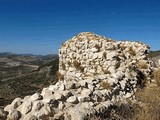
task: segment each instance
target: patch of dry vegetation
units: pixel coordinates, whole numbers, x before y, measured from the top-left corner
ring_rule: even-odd
[[[57,71],[56,75],[59,81],[60,80],[64,80],[64,75],[61,74]]]
[[[107,69],[103,69],[104,74],[111,74],[111,72]]]
[[[102,81],[100,84],[100,85],[103,89],[107,89],[108,90],[112,89],[112,86],[106,81]]]
[[[73,64],[76,69],[79,69],[81,64],[82,63],[79,63],[76,59],[75,61],[74,59]]]
[[[84,71],[84,67],[80,66],[79,69],[83,74]]]
[[[127,49],[126,48],[126,46],[122,44],[121,43],[120,48],[123,50]]]
[[[66,68],[65,64],[64,63],[63,61],[61,64],[62,65],[62,69],[65,70]]]
[[[136,54],[136,53],[131,46],[128,51],[129,54],[133,56],[137,55]]]
[[[160,87],[148,87],[150,86],[146,87],[145,89],[137,91],[136,96],[138,100],[142,103],[142,104],[141,108],[140,106],[138,107],[134,107],[134,111],[135,111],[133,116],[133,120],[160,120]]]
[[[103,58],[107,59],[105,58],[107,58],[107,53],[105,52],[103,52]]]
[[[131,120],[131,116],[133,112],[133,109],[128,104],[118,103],[114,104],[116,105],[110,106],[109,107],[109,108],[97,114],[92,115],[86,118],[88,119],[85,120]]]
[[[91,116],[88,120],[103,120],[108,119],[108,120],[112,119],[117,120],[154,120],[160,120],[160,82],[160,69],[158,69],[153,72],[153,78],[156,82],[156,84],[152,83],[144,83],[148,85],[142,89],[139,88],[136,93],[136,98],[138,102],[135,103],[131,102],[131,101],[126,104],[121,103],[117,103],[116,105],[110,107],[106,110],[105,110],[103,114],[102,113],[100,114]],[[105,89],[110,89],[111,86],[106,82],[102,81],[101,84],[101,86]]]
[[[70,67],[71,66],[71,62],[69,61],[67,61],[67,63]]]
[[[116,50],[116,46],[114,45],[113,45],[111,50]]]
[[[98,49],[99,52],[101,47],[101,46],[97,44],[94,46],[97,50]]]
[[[160,86],[160,68],[158,69],[154,71],[153,70],[152,76],[154,80],[155,80],[157,85]]]
[[[147,62],[143,60],[139,61],[137,65],[139,67],[137,68],[143,69],[147,69],[148,67]]]
[[[134,113],[132,117],[132,120],[160,120],[160,69],[156,69],[158,70],[154,70],[152,74],[152,78],[156,81],[156,84],[152,83],[148,83],[145,88],[141,89],[138,89],[136,93],[136,96],[137,100],[142,104],[140,105],[135,106],[133,104],[132,106],[134,110]],[[145,64],[144,64],[142,68],[144,68]]]

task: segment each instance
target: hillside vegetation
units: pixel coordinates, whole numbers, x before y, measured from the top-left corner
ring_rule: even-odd
[[[11,102],[14,98],[19,97],[23,97],[27,95],[29,95],[42,90],[42,88],[51,84],[55,83],[56,79],[56,75],[55,77],[56,72],[58,69],[58,57],[56,56],[51,56],[47,58],[48,57],[43,56],[43,59],[42,56],[40,58],[35,56],[27,56],[27,59],[26,56],[12,56],[12,58],[9,54],[9,56],[2,56],[1,55],[0,60],[5,58],[8,60],[2,65],[1,63],[0,70],[1,77],[0,82],[0,106],[3,107],[7,104]],[[10,66],[6,66],[7,63],[12,61],[12,63],[16,61],[16,62],[20,59],[21,59],[21,63],[23,63],[23,65],[19,66],[13,66],[15,67]],[[37,66],[37,67],[33,69],[32,65],[33,66]],[[4,73],[5,70],[5,75]]]
[[[48,55],[44,56],[28,54],[21,54],[5,53],[0,53],[0,82],[1,80],[6,78],[7,79],[13,77],[17,77],[17,76],[25,74],[37,69],[38,68],[42,65],[47,63],[51,61],[58,56],[56,55]]]

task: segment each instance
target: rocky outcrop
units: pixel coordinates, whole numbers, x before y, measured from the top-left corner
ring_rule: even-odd
[[[59,81],[55,84],[43,89],[41,93],[36,93],[30,96],[26,96],[24,99],[16,98],[10,105],[6,106],[3,112],[4,117],[4,111],[8,112],[7,119],[18,120],[54,120],[58,119],[73,120],[83,120],[86,116],[105,111],[111,105],[118,101],[123,101],[124,103],[127,99],[134,100],[135,98],[135,93],[137,89],[137,86],[143,87],[145,80],[150,79],[150,75],[152,71],[152,63],[147,57],[150,48],[146,45],[138,42],[120,41],[117,42],[107,38],[88,32],[85,32],[79,34],[66,42],[62,46],[59,52],[59,74],[58,72]]]

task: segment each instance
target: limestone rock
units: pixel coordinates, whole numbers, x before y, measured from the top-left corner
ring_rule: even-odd
[[[51,115],[51,117],[54,116],[55,113],[53,109],[50,108],[50,106],[46,105],[44,106],[38,111],[34,112],[34,116],[35,116],[39,119],[48,119]]]
[[[8,118],[11,120],[18,120],[22,117],[21,116],[20,112],[15,109],[12,110],[11,109],[8,115]]]
[[[43,106],[45,105],[40,101],[35,101],[33,104],[32,111],[36,111],[41,109],[42,105]]]
[[[60,102],[58,108],[58,109],[63,110],[65,106],[62,102]]]
[[[58,113],[54,115],[53,120],[61,120],[62,119],[63,120],[64,119],[64,115],[63,117],[64,113],[61,111],[59,112]]]
[[[93,91],[95,87],[91,84],[88,84],[88,89],[92,91]]]
[[[18,98],[14,99],[15,100],[11,103],[11,107],[12,105],[14,109],[21,105],[22,103],[22,99],[21,98]]]
[[[38,120],[38,118],[33,115],[28,114],[24,116],[23,119],[26,120]]]
[[[24,115],[31,111],[33,104],[31,101],[26,101],[22,104],[22,108],[21,113]]]
[[[83,89],[81,92],[81,94],[83,97],[87,97],[91,95],[92,93],[93,92],[89,89]]]
[[[9,105],[8,105],[4,108],[5,109],[3,110],[8,112],[12,109],[14,109],[13,106]]]
[[[107,55],[107,59],[112,60],[113,58],[113,57],[117,56],[117,52],[115,51],[110,51],[112,52],[108,52]]]
[[[77,97],[76,96],[72,96],[68,98],[67,101],[67,102],[72,103],[77,103],[78,101]]]
[[[54,91],[58,90],[58,85],[57,84],[55,85],[50,85],[48,89],[49,90]]]
[[[42,96],[44,97],[53,95],[53,91],[49,90],[48,88],[44,88],[41,93]]]
[[[58,91],[54,93],[54,98],[57,100],[62,100],[64,96],[59,92]]]
[[[67,90],[74,89],[76,85],[75,84],[73,81],[70,81],[66,82],[65,86]]]
[[[60,91],[64,91],[65,89],[65,85],[63,84],[61,84],[59,88]]]
[[[98,75],[98,78],[101,80],[105,79],[109,76],[107,75],[103,74],[105,75]]]
[[[42,95],[40,93],[36,93],[32,95],[29,99],[30,101],[34,101],[43,99]]]

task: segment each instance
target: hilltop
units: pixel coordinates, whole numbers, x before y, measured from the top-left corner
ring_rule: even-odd
[[[49,70],[50,74],[56,73],[56,69],[58,69],[57,77],[59,81],[46,87],[32,95],[28,95],[23,98],[17,98],[13,100],[11,104],[7,105],[1,112],[1,119],[9,118],[7,119],[18,120],[20,119],[25,120],[31,119],[48,120],[53,120],[57,119],[64,120],[75,120],[108,119],[140,119],[144,118],[150,120],[159,118],[158,108],[160,97],[158,94],[159,88],[159,69],[154,67],[152,60],[149,57],[149,46],[140,42],[120,41],[115,41],[109,38],[88,32],[83,32],[70,39],[64,43],[59,51],[59,67],[55,69],[53,69],[54,65],[50,68],[49,66],[58,62],[56,61],[53,63],[45,65],[36,70],[35,72],[45,71]],[[47,75],[46,73],[45,79]]]

